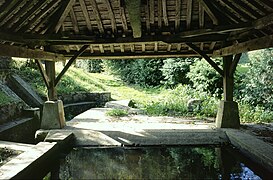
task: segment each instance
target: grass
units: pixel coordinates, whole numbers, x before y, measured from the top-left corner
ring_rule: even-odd
[[[128,111],[120,109],[110,109],[112,110],[108,110],[106,113],[106,115],[116,117],[120,117],[127,116],[128,115]]]

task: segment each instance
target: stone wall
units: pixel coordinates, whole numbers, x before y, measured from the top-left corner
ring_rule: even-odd
[[[111,93],[109,92],[97,92],[92,93],[86,92],[75,92],[75,93],[64,95],[60,95],[58,98],[63,101],[64,104],[70,104],[86,102],[90,102],[95,103],[96,106],[104,106],[106,102],[110,101],[111,99]]]

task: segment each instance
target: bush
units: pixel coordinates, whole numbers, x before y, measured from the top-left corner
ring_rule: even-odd
[[[108,60],[104,62],[104,66],[105,65],[107,70],[110,70],[110,72],[116,75],[117,75],[124,81],[131,84],[137,84],[144,87],[149,86],[156,86],[160,85],[160,81],[164,79],[163,78],[161,70],[160,70],[163,64],[163,60],[161,59],[137,59],[135,60]]]
[[[106,115],[111,116],[118,117],[127,116],[128,114],[129,113],[125,110],[119,109],[110,109],[112,110],[108,110],[106,113]]]
[[[76,66],[79,68],[83,69],[88,72],[93,73],[98,73],[102,72],[103,68],[102,67],[102,60],[77,60],[76,62]]]
[[[208,93],[213,96],[220,97],[222,97],[221,96],[223,92],[223,88],[222,78],[218,73],[218,72],[213,69],[208,63],[203,60],[199,60],[190,66],[190,71],[187,75],[188,79],[189,77],[191,82],[192,82],[193,86],[196,90]],[[215,61],[219,66],[220,62],[219,60],[218,60]]]
[[[164,77],[164,81],[163,79],[162,83],[169,87],[173,87],[178,84],[180,83],[183,84],[189,84],[190,81],[186,74],[190,71],[190,66],[193,62],[194,60],[191,58],[169,58],[164,60],[163,59],[164,64],[161,70]]]
[[[273,109],[273,58],[272,54],[273,52],[273,48],[269,48],[271,49],[267,49],[256,51],[249,53],[250,61],[250,66],[249,70],[246,74],[245,78],[243,81],[245,87],[242,91],[243,96],[242,101],[247,103],[255,107],[258,106],[264,107],[264,108],[272,111]]]

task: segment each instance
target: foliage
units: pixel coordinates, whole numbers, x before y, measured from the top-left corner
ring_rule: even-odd
[[[136,60],[108,60],[104,63],[106,67],[106,69],[110,70],[113,74],[117,75],[124,81],[131,84],[135,84],[140,85],[144,87],[151,86],[155,86],[159,85],[161,80],[163,80],[162,72],[160,70],[163,64],[163,60],[161,59],[138,59]]]
[[[170,58],[163,60],[164,64],[161,70],[164,77],[164,79],[162,82],[166,85],[170,87],[173,87],[178,84],[189,84],[190,82],[190,81],[186,74],[190,71],[190,66],[193,62],[193,59],[191,58]]]
[[[13,101],[13,99],[11,98],[5,93],[1,90],[0,91],[0,105],[4,105],[9,103]]]
[[[106,113],[106,115],[111,116],[117,117],[126,116],[128,115],[128,112],[126,110],[118,109],[110,109],[112,110],[108,110]]]
[[[77,60],[76,63],[76,67],[86,70],[87,72],[94,73],[98,73],[102,72],[103,69],[102,64],[102,60],[98,59],[99,60]]]
[[[220,97],[221,97],[223,91],[222,86],[222,77],[207,63],[203,61],[205,60],[199,60],[190,66],[190,71],[187,75],[187,76],[193,84],[193,87],[197,90],[203,92],[205,92],[213,96]],[[220,64],[220,61],[218,60],[214,61],[218,64]]]
[[[248,123],[252,122],[253,123],[272,123],[273,121],[273,113],[271,110],[265,109],[266,108],[260,106],[252,107],[251,105],[244,103],[240,103],[239,109],[239,113],[241,122]]]
[[[243,81],[245,87],[242,91],[243,95],[243,102],[245,102],[255,107],[260,106],[264,107],[269,110],[273,110],[273,58],[272,53],[273,55],[273,48],[269,49],[266,49],[257,51],[250,53],[249,52],[250,60],[250,66],[249,70],[246,74],[245,78]]]

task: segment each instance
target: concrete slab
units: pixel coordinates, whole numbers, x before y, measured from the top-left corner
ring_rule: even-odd
[[[223,129],[223,130],[227,135],[231,143],[241,151],[247,156],[254,161],[260,164],[264,167],[268,169],[269,171],[273,172],[273,146],[272,146],[265,142],[252,135],[246,133],[242,131],[233,129]]]
[[[18,143],[6,141],[0,141],[0,148],[6,148],[19,151],[25,151],[29,150],[29,149],[34,147],[35,145],[28,144]]]

